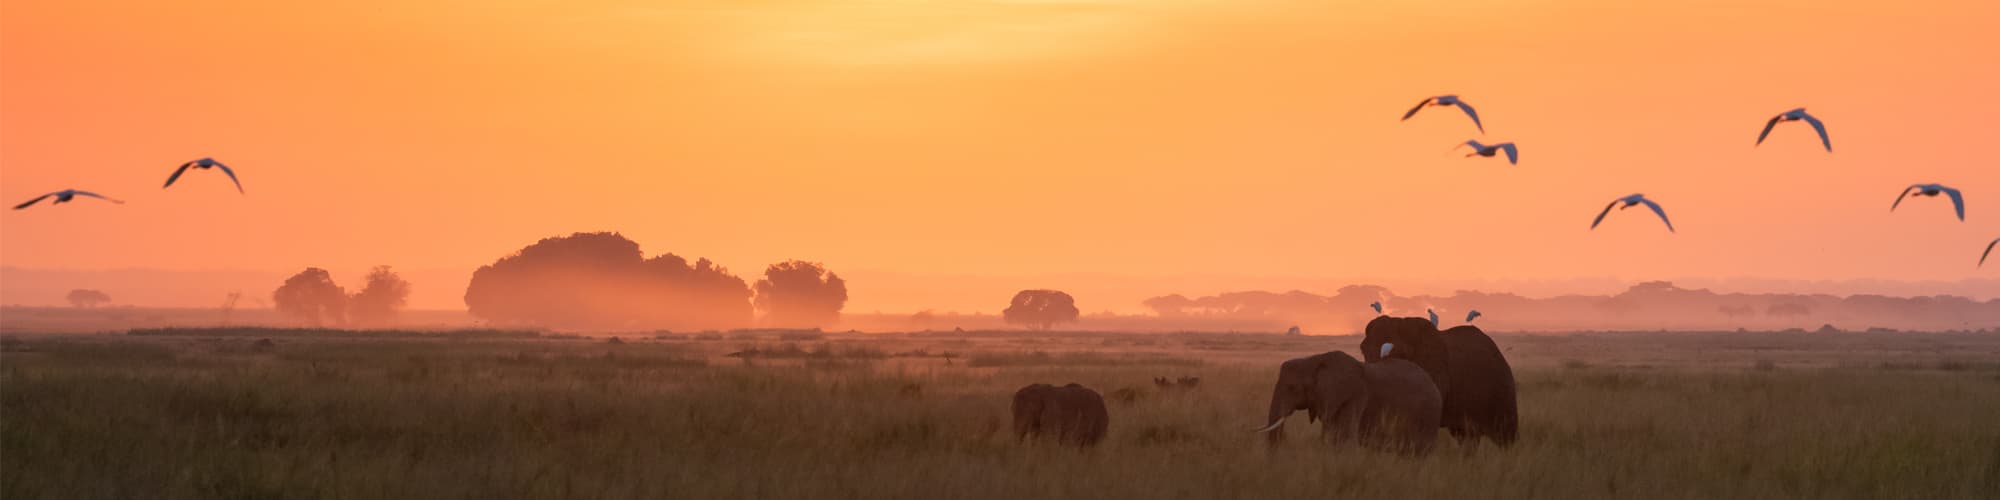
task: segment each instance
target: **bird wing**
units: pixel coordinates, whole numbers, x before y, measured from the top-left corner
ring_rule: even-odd
[[[1666,224],[1671,233],[1676,231],[1667,216],[1660,205],[1648,199],[1641,198],[1639,201],[1643,203],[1653,210]]]
[[[1757,139],[1757,145],[1761,145],[1761,142],[1763,142],[1775,125],[1777,123],[1782,119],[1783,115],[1775,116],[1769,120]]]
[[[1474,122],[1482,134],[1484,133],[1483,126],[1478,115],[1473,107],[1461,100],[1455,104],[1464,111]]]
[[[1981,257],[1980,262],[1980,266],[1983,266],[1983,263],[1990,254],[1996,245],[2000,245],[2000,238],[1996,238],[1994,241],[1989,243]]]
[[[1825,148],[1828,152],[1832,151],[1828,134],[1822,122],[1818,119],[1808,114],[1801,113],[1802,118],[1810,124],[1816,131],[1821,139]]]
[[[172,185],[194,162],[188,162],[180,165],[177,170],[173,173],[163,186],[163,189]]]
[[[1481,315],[1481,313],[1475,310],[1469,312],[1466,319],[1467,322],[1471,322],[1477,317]]]
[[[1433,98],[1426,98],[1421,101],[1415,106],[1407,111],[1405,115],[1403,115],[1402,120],[1406,120],[1411,117],[1432,101]]]
[[[1958,219],[1964,221],[1964,204],[1961,192],[1957,189],[1940,186],[1940,189],[1946,193],[1952,200]]]
[[[1608,214],[1610,210],[1620,202],[1620,200],[1614,200],[1604,208],[1602,212],[1596,217],[1590,227],[1593,229],[1599,225],[1604,217]]]
[[[120,204],[125,203],[122,201],[91,192],[83,191],[74,191],[74,195],[80,195],[94,197]]]
[[[1901,201],[1911,192],[1920,188],[1922,185],[1911,185],[1902,192],[1892,205],[1892,212],[1899,206]]]
[[[14,206],[13,209],[17,210],[25,208],[56,194],[57,193],[48,193]]]
[[[230,177],[233,183],[234,183],[240,194],[245,193],[239,181],[231,168],[216,161],[215,166],[223,171],[226,175]]]
[[[1518,153],[1517,146],[1512,143],[1506,143],[1497,146],[1502,148],[1506,153],[1510,164],[1518,164]]]

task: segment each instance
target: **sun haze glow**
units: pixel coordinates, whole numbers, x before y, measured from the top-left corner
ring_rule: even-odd
[[[620,230],[652,252],[707,257],[746,274],[787,258],[821,261],[854,278],[852,311],[1001,304],[1012,290],[962,289],[942,278],[926,293],[891,290],[862,276],[1000,276],[1060,288],[1084,275],[1155,278],[1125,295],[1079,295],[1087,310],[1132,310],[1145,294],[1214,292],[1252,278],[1401,281],[1740,278],[1791,280],[1991,280],[1996,266],[1974,269],[1979,250],[2000,231],[2000,171],[1988,154],[2000,69],[1989,48],[2000,46],[2000,3],[1984,0],[1753,2],[1443,1],[1375,2],[1031,0],[1009,1],[348,2],[312,6],[221,1],[97,3],[6,1],[0,27],[0,193],[11,203],[69,187],[125,199],[129,205],[77,203],[0,214],[0,264],[22,268],[294,271],[312,265],[357,273],[375,264],[466,272],[540,238],[577,231]],[[1628,211],[1587,229],[1606,201],[1639,192],[1668,208],[1678,233]],[[1965,223],[1928,197],[1887,210],[1901,187],[1934,181],[1968,193]],[[1765,119],[1799,106],[1826,120],[1836,153],[1827,154],[1804,124],[1782,124],[1761,147],[1752,144]],[[1449,92],[1477,105],[1489,133],[1481,137],[1463,117],[1434,110],[1396,121],[1418,99]],[[243,179],[243,196],[219,176],[191,174],[166,191],[158,187],[176,164],[208,155],[229,163]],[[1520,166],[1449,151],[1470,138],[1520,144]],[[423,291],[416,307],[458,307],[456,284]]]

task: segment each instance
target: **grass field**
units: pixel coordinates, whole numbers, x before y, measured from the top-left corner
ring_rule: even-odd
[[[1318,444],[1303,415],[1289,421],[1291,441],[1273,450],[1247,430],[1260,423],[1278,360],[1356,345],[1356,337],[995,333],[795,336],[688,336],[567,339],[448,336],[284,337],[262,346],[251,336],[12,335],[0,356],[0,498],[47,498],[1992,498],[2000,489],[2000,336],[1925,334],[1687,334],[1499,335],[1520,381],[1522,441],[1510,449],[1444,447],[1430,458],[1411,459]],[[1132,387],[1145,396],[1131,403],[1112,402],[1110,435],[1100,447],[1085,452],[1015,442],[1007,430],[1007,400],[1016,387],[1037,382],[1080,382],[1106,393]],[[1151,378],[1202,376],[1197,390],[1160,393]]]

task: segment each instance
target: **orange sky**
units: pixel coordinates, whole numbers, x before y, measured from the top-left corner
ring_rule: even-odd
[[[1995,276],[2000,266],[1973,269],[1980,247],[2000,234],[2000,165],[1992,157],[2000,80],[2000,3],[1989,0],[1764,2],[1113,0],[464,1],[331,3],[25,1],[0,2],[0,194],[9,204],[68,186],[128,199],[125,206],[89,202],[0,213],[0,265],[37,268],[265,269],[472,268],[545,236],[592,230],[619,230],[652,251],[709,257],[747,276],[780,259],[822,260],[836,269],[914,274],[1366,277],[1524,279],[1715,277],[1946,280]],[[1461,158],[1447,149],[1476,133],[1463,117],[1435,108],[1399,124],[1409,105],[1433,93],[1457,93],[1480,109],[1491,140],[1519,141],[1523,163]],[[1783,124],[1761,148],[1751,147],[1763,119],[1801,105],[1828,122],[1836,153],[1821,152],[1804,124]],[[1941,198],[1886,209],[1905,184],[1943,182],[1968,192],[1968,221],[1956,222]],[[1587,223],[1608,200],[1637,191],[1666,205],[1679,234],[1634,210],[1614,214],[1593,233]],[[216,172],[194,172],[169,191],[158,187],[177,162],[210,155],[236,166],[249,195],[239,197]]]

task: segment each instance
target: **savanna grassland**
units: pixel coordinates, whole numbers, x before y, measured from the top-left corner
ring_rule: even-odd
[[[1289,420],[1289,441],[1274,450],[1247,430],[1261,423],[1278,360],[1357,345],[1357,337],[1002,333],[836,335],[720,334],[557,339],[506,334],[331,336],[254,331],[155,331],[153,335],[13,335],[0,361],[0,498],[39,498],[1991,498],[2000,488],[2000,335],[1678,333],[1496,336],[1520,379],[1521,441],[1512,448],[1446,446],[1423,460],[1322,445],[1302,414]],[[1105,442],[1089,452],[1016,442],[1007,429],[1009,395],[1025,383],[1075,381],[1108,394],[1130,388],[1131,401],[1110,397],[1111,429]],[[1155,377],[1200,376],[1193,390],[1156,390]]]

